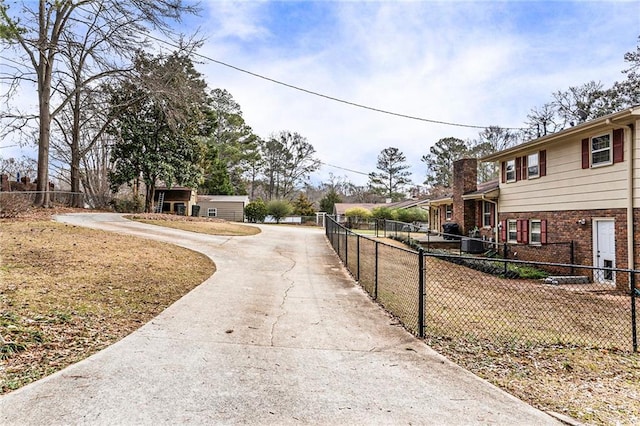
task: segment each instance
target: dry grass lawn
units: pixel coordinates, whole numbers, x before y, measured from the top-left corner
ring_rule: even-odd
[[[117,341],[149,320],[213,273],[216,267],[204,256],[170,245],[52,222],[41,213],[19,219],[0,221],[0,373],[1,392],[5,393],[66,367]],[[429,310],[427,343],[453,361],[540,409],[558,412],[591,424],[640,425],[640,354],[601,345],[554,343],[548,338],[556,330],[564,328],[562,315],[576,295],[542,293],[545,301],[544,312],[533,305],[533,299],[516,297],[517,291],[505,282],[487,289],[490,279],[478,271],[456,272],[460,266],[435,259],[429,261],[429,275],[427,281],[428,303],[440,305],[441,309]],[[386,248],[379,251],[387,258],[379,267],[379,300],[391,311],[395,309],[410,328],[414,322],[415,288],[404,283],[415,282],[416,263],[412,256]],[[228,235],[248,235],[259,232],[258,228],[212,220],[161,215],[145,215],[136,220],[192,231]],[[602,319],[602,323],[613,320],[612,297],[583,295],[584,307],[572,309],[571,323],[586,315]],[[374,242],[361,240],[360,284],[372,293],[374,278]],[[492,331],[485,319],[501,310],[509,312],[510,317],[504,328],[512,336],[508,339],[491,339]],[[348,247],[349,265],[352,271],[357,268],[355,238],[350,238]],[[539,331],[539,342],[527,334],[517,335],[523,323]],[[581,342],[580,329],[562,338]],[[166,263],[167,254],[176,262]],[[465,314],[452,315],[456,310]]]
[[[214,235],[227,236],[244,236],[255,235],[261,232],[258,227],[231,222],[219,219],[161,214],[136,214],[127,217],[132,220],[144,223],[158,225],[187,231]]]
[[[50,214],[61,211],[40,210],[16,219],[4,219],[0,221],[0,348],[0,393],[7,393],[83,359],[115,342],[141,326],[207,278],[215,271],[215,265],[203,255],[175,246],[147,240],[57,223],[50,220]],[[198,224],[190,220],[191,230],[226,235],[252,235],[258,228],[213,221]]]
[[[631,316],[628,295],[603,291],[586,291],[568,287],[543,285],[534,280],[508,280],[434,258],[425,258],[426,341],[433,348],[458,364],[521,399],[543,410],[557,412],[590,424],[605,425],[640,425],[640,354],[631,352]],[[377,301],[401,320],[410,331],[417,333],[417,256],[382,244],[379,248]],[[350,236],[347,244],[348,266],[355,277],[358,265],[356,247],[360,246],[360,284],[372,295],[375,290],[375,242]],[[391,245],[406,248],[395,240]],[[341,256],[346,252],[341,245]],[[379,239],[387,245],[389,240]]]

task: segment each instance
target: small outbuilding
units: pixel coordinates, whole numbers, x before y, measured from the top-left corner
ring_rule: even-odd
[[[245,218],[244,211],[245,206],[249,203],[249,196],[243,196],[217,195],[199,195],[197,198],[197,204],[199,207],[199,216],[206,217],[214,217],[230,221],[243,222]]]
[[[189,215],[192,207],[196,204],[196,191],[190,188],[184,187],[174,187],[170,188],[166,187],[156,187],[153,200],[154,212],[159,213],[171,213],[185,215]]]

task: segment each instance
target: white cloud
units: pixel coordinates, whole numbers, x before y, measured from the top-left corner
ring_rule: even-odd
[[[623,54],[634,49],[639,31],[638,20],[632,13],[631,2],[313,2],[205,2],[206,14],[201,25],[210,38],[200,52],[204,55],[271,78],[330,96],[395,112],[436,120],[476,125],[521,126],[530,110],[550,100],[552,92],[594,80],[609,84],[622,77]],[[391,146],[399,147],[409,159],[416,183],[423,182],[425,170],[419,160],[437,140],[446,137],[475,138],[480,130],[409,120],[349,106],[288,88],[214,63],[207,63],[198,67],[206,75],[210,88],[226,88],[241,105],[246,120],[261,137],[286,129],[299,132],[313,144],[321,160],[342,167],[370,172],[375,170],[376,158],[382,149]],[[330,171],[339,176],[347,173],[338,169],[324,168],[315,178],[324,179]],[[348,175],[355,183],[364,184],[367,176]]]

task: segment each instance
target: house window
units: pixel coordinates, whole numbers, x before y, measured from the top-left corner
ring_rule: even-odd
[[[207,216],[210,217],[217,217],[217,208],[208,208],[207,211]]]
[[[484,203],[483,201],[483,211],[482,226],[485,227],[491,227],[492,223],[492,207],[491,203],[485,201]]]
[[[542,243],[542,228],[540,220],[530,220],[529,241],[530,244],[538,245]]]
[[[539,160],[539,155],[537,152],[527,156],[527,175],[529,179],[536,178],[540,177]]]
[[[516,180],[516,164],[515,159],[513,159],[505,162],[506,164],[505,168],[506,178],[506,182],[515,182]]]
[[[591,166],[607,165],[612,163],[612,153],[611,134],[604,134],[591,138]]]
[[[507,223],[507,236],[508,242],[516,243],[517,241],[517,221],[515,220],[508,220]]]
[[[445,208],[445,220],[449,221],[450,220],[452,219],[453,210],[453,206],[451,205],[446,205]]]

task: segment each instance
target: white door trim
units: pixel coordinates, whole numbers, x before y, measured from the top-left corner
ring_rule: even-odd
[[[615,247],[617,242],[615,238],[615,218],[600,217],[602,218],[592,218],[593,266],[597,268],[602,268],[604,266],[604,258],[600,255],[599,227],[599,223],[609,223],[613,224],[613,246],[610,254],[607,252],[609,259],[605,259],[611,262],[611,268],[616,268]],[[610,276],[605,270],[594,270],[594,282],[607,283],[615,283],[615,275],[612,271]]]

